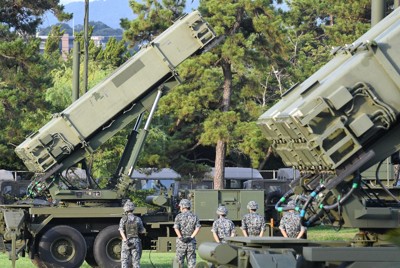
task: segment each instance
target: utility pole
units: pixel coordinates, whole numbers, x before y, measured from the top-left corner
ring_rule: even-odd
[[[88,32],[89,16],[89,0],[85,0],[85,7],[84,26],[84,60],[85,58],[84,65],[84,75],[83,79],[84,83],[84,92],[87,92],[88,90],[88,60],[89,54],[88,50],[89,42]]]

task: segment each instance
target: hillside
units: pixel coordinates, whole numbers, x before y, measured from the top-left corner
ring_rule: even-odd
[[[102,22],[110,27],[115,29],[120,27],[119,23],[121,18],[126,18],[133,19],[134,15],[129,5],[129,0],[99,0],[95,1],[91,1],[89,5],[89,21],[98,21]],[[81,24],[82,26],[84,23],[84,1],[80,1],[78,2],[73,2],[65,5],[65,11],[73,14],[73,20],[66,22],[70,27]],[[43,19],[43,23],[41,28],[45,28],[51,25],[57,24],[58,22],[54,15],[50,13],[46,13]]]

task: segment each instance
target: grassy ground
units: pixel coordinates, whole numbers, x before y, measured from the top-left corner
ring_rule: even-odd
[[[172,267],[172,261],[176,253],[157,253],[153,251],[143,251],[141,262],[141,268],[168,268]],[[22,258],[20,257],[16,264],[16,268],[31,268],[35,267],[31,261],[28,257]],[[8,260],[8,254],[0,254],[0,268],[11,268],[12,266],[11,261]],[[91,268],[86,262],[80,268]],[[152,262],[154,265],[153,267]]]
[[[308,239],[311,240],[325,241],[328,240],[348,240],[352,239],[357,231],[357,229],[343,229],[337,232],[331,227],[322,226],[317,228],[312,228],[308,230]],[[168,268],[172,267],[172,261],[176,253],[157,253],[153,251],[144,251],[142,256],[141,263],[142,268]],[[16,266],[18,268],[32,268],[34,267],[29,258],[25,257],[18,260]],[[12,267],[11,263],[8,259],[8,254],[0,254],[0,267],[8,268]],[[90,268],[90,266],[85,263],[80,268]],[[202,260],[198,256],[198,261]]]
[[[307,234],[307,238],[310,240],[324,241],[331,240],[351,240],[358,231],[358,229],[348,228],[343,228],[339,231],[334,230],[332,227],[326,226],[320,226],[318,227],[309,229]]]

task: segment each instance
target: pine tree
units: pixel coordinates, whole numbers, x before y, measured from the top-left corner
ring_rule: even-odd
[[[258,142],[254,143],[246,141],[263,139],[254,122],[255,118],[260,114],[260,110],[255,108],[254,102],[261,88],[258,84],[262,76],[259,76],[258,70],[274,64],[276,55],[282,52],[283,45],[279,30],[278,20],[270,1],[219,1],[212,0],[201,2],[200,11],[214,27],[217,33],[226,37],[225,43],[213,51],[216,60],[214,66],[219,68],[218,75],[214,77],[214,93],[216,97],[212,100],[214,105],[213,110],[204,120],[204,130],[199,139],[204,145],[216,145],[214,187],[219,190],[224,187],[223,183],[226,154],[239,156]],[[253,155],[253,164],[258,163],[259,156]],[[208,83],[203,77],[199,77],[204,84]],[[251,139],[247,139],[249,133],[251,133]]]
[[[50,10],[59,16],[59,18],[67,18],[70,16],[62,12],[63,7],[58,5],[58,1],[16,1],[0,0],[0,122],[2,126],[0,132],[0,155],[2,156],[0,160],[0,167],[7,169],[23,169],[23,165],[13,152],[16,145],[23,141],[27,135],[37,128],[46,119],[49,114],[49,108],[47,103],[43,99],[43,93],[45,89],[50,83],[50,79],[48,75],[48,70],[52,68],[47,63],[43,56],[39,54],[39,47],[40,41],[32,37],[41,21],[40,17],[45,11]]]
[[[331,57],[330,52],[333,47],[349,44],[355,40],[370,28],[370,0],[352,1],[337,1],[297,0],[295,1],[286,1],[289,7],[289,11],[285,13],[284,20],[287,30],[287,42],[291,48],[291,58],[287,70],[290,84],[303,81],[328,61]]]

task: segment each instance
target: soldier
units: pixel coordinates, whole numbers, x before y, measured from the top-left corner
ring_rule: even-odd
[[[190,211],[191,207],[191,202],[187,199],[182,199],[179,204],[181,214],[180,212],[176,217],[173,227],[177,235],[176,246],[176,261],[179,265],[179,267],[183,267],[185,257],[187,258],[188,268],[194,268],[196,264],[196,242],[195,237],[198,233],[201,226],[198,217]]]
[[[247,206],[249,213],[245,215],[244,216],[242,220],[242,224],[241,228],[244,236],[246,237],[251,236],[257,236],[262,237],[264,233],[265,229],[265,219],[255,211],[258,209],[258,204],[254,201],[250,201]]]
[[[138,235],[146,232],[141,219],[133,214],[135,208],[134,204],[129,199],[124,205],[124,214],[120,221],[119,228],[120,233],[122,238],[121,261],[121,268],[129,268],[129,262],[130,256],[132,260],[132,264],[133,268],[140,268],[140,260],[142,252],[142,246],[141,241]]]
[[[287,206],[289,209],[288,211],[284,213],[283,217],[281,218],[279,228],[281,232],[284,237],[294,238],[298,238],[296,239],[302,238],[306,231],[305,227],[301,225],[300,217],[298,213],[295,211],[295,208],[296,204],[294,200],[292,200],[288,202]]]
[[[219,216],[219,218],[213,222],[213,225],[211,231],[216,242],[219,243],[223,243],[225,237],[231,237],[235,236],[235,228],[234,224],[231,220],[226,218],[228,211],[226,207],[224,206],[219,206],[216,212]]]

